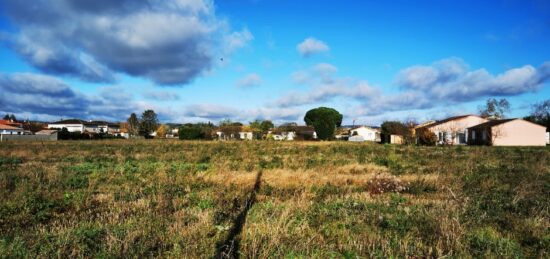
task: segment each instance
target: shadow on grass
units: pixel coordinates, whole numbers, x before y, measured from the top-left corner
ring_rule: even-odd
[[[259,171],[257,175],[254,187],[250,194],[245,203],[244,209],[240,212],[234,221],[231,229],[227,237],[223,243],[219,243],[217,246],[215,258],[239,258],[240,240],[240,235],[244,226],[249,209],[253,206],[256,201],[256,195],[260,188],[261,183],[262,171]]]

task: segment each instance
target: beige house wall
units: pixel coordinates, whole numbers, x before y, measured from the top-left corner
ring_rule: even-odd
[[[450,121],[446,122],[442,124],[431,127],[431,130],[435,132],[435,131],[442,132],[450,132],[457,131],[464,132],[468,128],[489,121],[485,119],[480,117],[474,116],[469,116],[467,117]]]
[[[546,146],[546,128],[542,126],[529,122],[524,120],[518,119],[499,125],[492,127],[491,131],[493,143],[494,146]]]
[[[452,141],[452,143],[456,144],[460,143],[458,133],[462,134],[464,142],[461,144],[466,144],[466,140],[468,139],[467,132],[467,128],[483,123],[489,120],[473,115],[471,115],[466,117],[457,119],[450,121],[437,125],[427,128],[435,133],[438,138],[438,143]],[[446,133],[448,139],[439,139],[442,137],[440,133]],[[449,138],[454,135],[454,140]]]

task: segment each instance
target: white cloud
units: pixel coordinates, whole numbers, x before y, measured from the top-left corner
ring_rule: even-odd
[[[297,50],[300,54],[300,55],[304,57],[308,57],[312,55],[317,53],[329,51],[329,46],[325,43],[324,42],[319,40],[312,37],[308,37],[310,38],[307,38],[302,42],[297,45]]]
[[[143,93],[143,96],[148,99],[152,100],[161,101],[173,101],[178,100],[181,98],[180,97],[177,93],[173,92],[165,91],[154,90],[150,90]]]
[[[252,73],[245,76],[239,80],[238,81],[236,84],[238,87],[246,88],[247,87],[253,87],[261,85],[262,81],[261,77],[257,74],[256,73]]]

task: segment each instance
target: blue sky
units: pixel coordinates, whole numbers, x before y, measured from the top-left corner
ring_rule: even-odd
[[[438,119],[451,115],[477,112],[477,108],[488,98],[508,98],[512,105],[511,117],[527,116],[531,104],[550,98],[550,2],[542,0],[460,1],[274,1],[266,0],[228,1],[190,0],[98,1],[38,0],[31,4],[13,0],[1,0],[0,5],[0,113],[15,113],[18,117],[46,120],[74,117],[89,119],[125,120],[132,111],[138,113],[153,108],[164,122],[191,122],[229,119],[247,122],[256,119],[270,119],[278,123],[293,121],[303,123],[303,116],[308,109],[321,106],[333,107],[344,114],[344,123],[376,124],[389,119]]]

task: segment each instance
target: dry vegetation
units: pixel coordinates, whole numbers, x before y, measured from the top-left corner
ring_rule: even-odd
[[[550,150],[546,148],[437,147],[408,147],[350,143],[209,142],[159,141],[113,141],[68,141],[52,143],[0,143],[0,257],[150,257],[212,257],[241,255],[245,257],[367,257],[550,257]]]

